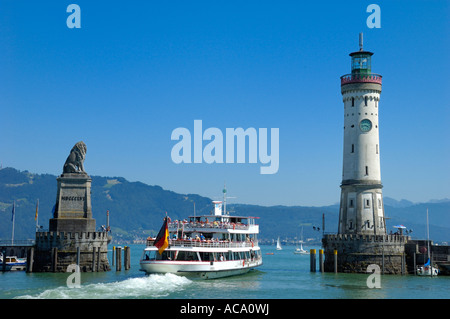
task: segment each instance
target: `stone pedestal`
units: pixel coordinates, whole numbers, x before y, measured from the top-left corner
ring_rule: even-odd
[[[57,195],[54,215],[49,224],[49,231],[58,232],[95,232],[95,219],[92,218],[91,193],[91,183],[92,179],[86,174],[74,173],[66,173],[57,178]]]
[[[36,232],[36,240],[33,266],[31,271],[38,272],[66,272],[69,265],[78,265],[81,272],[94,271],[110,271],[110,266],[107,257],[107,246],[111,239],[110,233],[104,232],[95,232],[96,224],[92,217],[91,194],[91,178],[84,172],[74,173],[63,173],[57,180],[57,193],[55,209],[53,218],[49,220],[49,232]]]

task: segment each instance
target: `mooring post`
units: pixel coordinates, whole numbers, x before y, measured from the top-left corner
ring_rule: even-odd
[[[405,273],[405,254],[406,253],[402,252],[401,261],[401,275],[404,275]]]
[[[77,247],[77,251],[76,262],[77,266],[80,266],[80,247]]]
[[[310,252],[310,271],[312,272],[316,272],[316,249],[311,249]]]
[[[124,245],[123,252],[124,266],[124,270],[127,270],[127,248],[129,247],[125,246]]]
[[[54,247],[53,249],[52,247],[52,272],[56,272],[57,268],[58,256],[58,248]]]
[[[101,256],[100,253],[101,255],[100,247],[98,247],[97,250],[97,260],[96,271],[99,272]]]
[[[335,248],[334,253],[334,272],[337,273],[338,271],[337,272],[338,268],[338,252]]]
[[[34,252],[34,247],[30,247],[28,251],[27,258],[27,272],[30,273],[31,273],[33,268]]]
[[[95,267],[96,251],[96,247],[93,247],[92,256],[92,264],[91,268],[92,270],[90,271],[94,272],[95,271]]]
[[[130,247],[128,246],[127,245],[124,249],[124,268],[125,270],[129,270],[130,268]]]
[[[319,251],[319,264],[320,272],[324,273],[324,260],[323,255],[324,251],[325,250],[321,249]]]
[[[121,247],[117,247],[116,250],[116,271],[121,271]]]
[[[113,246],[112,249],[112,266],[116,265],[115,264],[115,246]]]

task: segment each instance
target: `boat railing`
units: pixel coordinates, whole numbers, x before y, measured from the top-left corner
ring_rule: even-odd
[[[171,222],[169,225],[169,229],[172,231],[179,229],[189,230],[191,229],[193,230],[201,228],[227,229],[248,230],[250,226],[254,226],[256,225],[251,225],[239,223],[233,223],[211,222],[183,222],[179,221],[181,222]]]
[[[258,245],[258,241],[252,240],[254,241],[222,241],[200,240],[179,240],[169,239],[169,247],[191,247],[214,248],[237,248],[254,247]],[[154,239],[147,239],[147,246],[154,246]]]

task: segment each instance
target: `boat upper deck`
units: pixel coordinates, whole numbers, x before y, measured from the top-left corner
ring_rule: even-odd
[[[180,220],[170,221],[168,225],[169,232],[176,232],[180,230],[184,232],[194,232],[239,233],[255,234],[259,233],[259,225],[255,224],[256,217],[229,216],[227,215],[203,215],[201,216],[190,216],[190,220]]]

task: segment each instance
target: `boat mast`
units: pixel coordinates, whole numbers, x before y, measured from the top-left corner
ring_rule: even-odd
[[[226,215],[227,214],[226,211],[226,186],[224,182],[223,197],[223,202],[224,210],[223,215]]]
[[[429,234],[429,226],[428,211],[428,207],[427,209],[427,216],[426,214],[427,218],[427,245],[428,257],[430,260],[430,249]]]
[[[430,263],[429,270],[430,268],[430,275],[433,276],[433,270],[431,257],[430,250],[429,230],[429,224],[428,207],[427,209],[427,245],[428,259]]]

